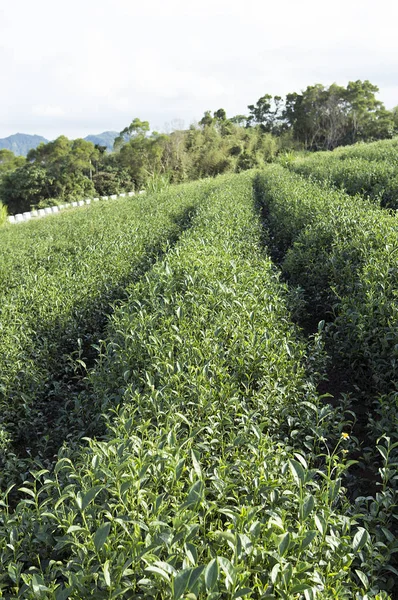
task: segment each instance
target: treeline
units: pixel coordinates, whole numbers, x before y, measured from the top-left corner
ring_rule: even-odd
[[[114,194],[126,190],[157,187],[166,183],[178,183],[228,172],[238,172],[271,162],[279,152],[293,149],[314,150],[329,150],[339,146],[357,142],[391,138],[398,130],[398,107],[389,112],[376,97],[379,88],[369,82],[357,80],[344,87],[334,84],[328,87],[319,84],[309,87],[300,94],[290,93],[284,98],[267,94],[261,97],[256,104],[248,106],[248,115],[237,115],[229,118],[223,108],[214,112],[206,111],[202,119],[185,130],[178,130],[168,134],[151,131],[149,123],[136,118],[123,130],[115,141],[114,152],[106,153],[106,147],[80,139],[72,141],[62,136],[29,152],[26,159],[16,157],[9,150],[0,150],[0,198],[11,213],[88,196]]]

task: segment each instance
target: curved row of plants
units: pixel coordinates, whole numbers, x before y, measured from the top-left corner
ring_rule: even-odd
[[[357,399],[353,399],[353,409],[359,413],[367,413],[368,425],[363,441],[367,454],[365,458],[371,471],[379,459],[388,460],[389,466],[381,469],[375,479],[379,491],[374,497],[363,501],[372,506],[368,524],[377,530],[380,543],[385,544],[385,553],[398,551],[397,521],[398,515],[396,508],[398,498],[396,469],[398,465],[398,309],[397,297],[398,281],[398,221],[395,215],[383,210],[366,200],[353,199],[340,191],[327,189],[293,174],[278,166],[272,166],[256,180],[256,194],[264,212],[272,245],[278,250],[282,270],[291,285],[297,285],[303,293],[308,313],[314,320],[323,319],[329,322],[327,329],[328,347],[337,361],[342,380],[347,370]]]
[[[96,367],[87,376],[88,383],[107,420],[107,431],[101,440],[88,439],[80,449],[63,447],[53,470],[37,469],[19,492],[25,496],[11,512],[4,496],[0,527],[0,588],[5,598],[51,598],[218,599],[249,598],[275,599],[388,598],[379,588],[388,584],[382,552],[354,516],[349,515],[342,485],[345,454],[350,443],[338,413],[320,402],[315,390],[323,355],[319,336],[309,346],[289,318],[288,293],[269,257],[261,250],[262,227],[253,202],[251,174],[222,178],[194,218],[194,227],[184,233],[179,243],[140,280],[129,287],[127,300],[114,310]]]
[[[177,240],[183,229],[187,227],[199,201],[207,194],[212,184],[205,182],[198,185],[178,188],[163,195],[116,200],[113,204],[102,204],[86,207],[40,221],[21,224],[17,229],[7,225],[0,235],[0,463],[3,479],[12,465],[21,471],[21,464],[16,464],[10,450],[22,457],[39,451],[52,454],[70,431],[85,432],[93,423],[93,413],[79,403],[75,392],[87,361],[92,361],[95,351],[92,346],[100,338],[112,302],[125,296],[126,284],[140,277],[149,269],[158,256]]]
[[[358,379],[375,391],[385,393],[398,390],[398,305],[396,299],[398,284],[398,221],[395,215],[385,211],[366,200],[359,199],[355,202],[343,192],[328,189],[306,180],[276,165],[267,169],[256,181],[257,198],[264,207],[273,245],[277,247],[283,259],[282,269],[292,283],[304,288],[311,312],[318,318],[333,317],[334,347],[342,356],[347,357],[358,375]]]
[[[342,160],[349,158],[361,158],[370,161],[382,162],[385,161],[398,165],[398,138],[396,137],[389,140],[381,140],[370,143],[359,143],[351,146],[347,146],[336,148],[332,153],[326,153]]]
[[[364,146],[363,157],[359,147],[356,153],[342,154],[338,152],[319,153],[306,157],[293,160],[286,163],[289,168],[295,172],[318,182],[324,182],[329,185],[342,189],[350,195],[360,194],[368,197],[385,208],[398,209],[398,176],[397,172],[398,156],[398,150],[396,145],[392,146],[392,150],[387,159],[376,160],[367,158],[368,145]]]

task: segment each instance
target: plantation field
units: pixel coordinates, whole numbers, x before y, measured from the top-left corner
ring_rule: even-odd
[[[286,164],[292,170],[296,172],[319,182],[324,182],[342,189],[350,195],[360,194],[368,197],[386,208],[398,209],[398,144],[396,139],[377,142],[370,144],[359,144],[354,146],[338,148],[332,152],[319,152],[300,159],[290,161]]]
[[[1,314],[2,498],[0,502],[0,597],[55,600],[95,598],[220,600],[237,598],[301,600],[395,598],[397,575],[397,347],[397,224],[395,216],[368,199],[317,184],[276,164],[258,172],[251,171],[169,188],[161,194],[95,206],[0,232]],[[344,371],[344,385],[338,390],[332,375]]]
[[[107,313],[111,312],[111,303],[123,297],[127,283],[143,275],[161,253],[176,241],[184,228],[188,226],[199,200],[206,196],[210,184],[205,183],[193,188],[182,188],[166,197],[125,199],[78,209],[37,222],[29,222],[16,228],[9,226],[1,230],[0,241],[0,436],[3,448],[3,463],[10,449],[22,450],[23,455],[36,450],[36,441],[43,450],[43,439],[51,432],[48,443],[56,448],[70,429],[84,430],[91,417],[75,398],[74,387],[80,388],[79,372],[95,353],[92,347],[101,337]],[[46,426],[50,412],[52,424],[48,432]]]

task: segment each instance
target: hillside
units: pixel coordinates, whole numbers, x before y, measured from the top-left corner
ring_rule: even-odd
[[[115,139],[120,133],[113,131],[107,131],[99,134],[89,135],[84,138],[87,141],[89,141],[96,145],[106,146],[108,151],[113,151],[113,144]]]
[[[46,143],[49,141],[47,139],[41,136],[37,135],[33,135],[20,133],[16,133],[5,138],[0,138],[0,149],[7,149],[12,151],[15,155],[20,156],[26,156],[29,150],[38,146],[42,142]]]

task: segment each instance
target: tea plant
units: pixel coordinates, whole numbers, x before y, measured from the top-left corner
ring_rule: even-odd
[[[283,254],[282,269],[289,282],[301,286],[310,314],[328,321],[327,332],[328,346],[344,368],[349,369],[362,403],[367,403],[370,414],[365,444],[365,466],[379,478],[374,466],[381,457],[385,463],[380,465],[379,474],[384,483],[382,491],[366,501],[363,507],[364,520],[372,525],[373,530],[386,556],[393,556],[397,552],[398,542],[395,534],[397,514],[396,506],[397,482],[395,467],[397,460],[396,432],[398,423],[397,364],[398,341],[397,268],[398,256],[396,252],[398,225],[395,216],[358,197],[355,201],[345,194],[310,182],[288,172],[280,167],[271,167],[256,182],[257,197],[262,207],[270,229],[269,237]],[[387,445],[376,440],[387,438],[395,443]],[[372,504],[372,519],[367,513],[366,504]],[[395,577],[398,572],[391,564],[391,572]]]
[[[398,164],[398,139],[396,136],[394,139],[386,140],[381,140],[370,143],[360,143],[349,146],[336,148],[332,153],[325,153],[328,155],[344,160],[348,158],[361,158],[366,160],[379,162],[384,161],[395,164]]]
[[[334,324],[332,330],[335,348],[347,357],[358,372],[359,378],[366,378],[370,387],[382,393],[394,391],[397,380],[396,347],[398,341],[396,292],[398,255],[396,251],[398,227],[396,217],[359,198],[355,203],[348,195],[309,182],[285,171],[279,167],[272,167],[257,182],[257,197],[264,206],[273,242],[284,254],[283,269],[290,281],[306,290],[309,305],[319,318],[333,316]]]
[[[187,227],[198,204],[207,194],[212,184],[205,182],[195,186],[176,188],[164,195],[139,197],[96,204],[40,221],[21,224],[18,228],[4,227],[0,239],[0,426],[6,442],[0,450],[0,465],[8,464],[11,448],[21,456],[41,454],[51,456],[65,437],[73,431],[83,434],[89,431],[96,411],[83,408],[76,394],[82,389],[86,366],[95,359],[96,350],[92,347],[101,337],[107,314],[112,311],[111,303],[124,297],[126,286],[144,274],[160,254],[176,241],[182,230]]]
[[[127,299],[114,309],[97,363],[87,376],[91,392],[102,409],[108,425],[103,439],[87,439],[82,447],[62,447],[53,470],[38,468],[20,489],[23,498],[12,511],[5,494],[0,522],[0,587],[4,597],[53,598],[212,599],[300,599],[389,598],[382,590],[384,567],[368,533],[349,512],[342,482],[350,441],[335,411],[322,403],[315,392],[323,346],[318,335],[309,346],[290,320],[287,304],[288,293],[269,257],[261,250],[262,230],[252,199],[252,174],[218,178],[207,202],[201,204],[192,227],[144,277],[129,286]]]
[[[381,202],[382,207],[398,208],[398,177],[396,168],[398,164],[398,145],[396,139],[376,142],[372,144],[362,144],[344,148],[339,148],[332,152],[321,152],[292,160],[284,165],[290,169],[315,181],[327,183],[343,190],[350,195],[362,194],[377,202]]]

